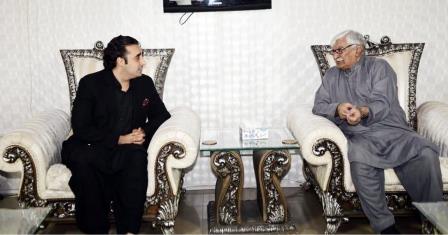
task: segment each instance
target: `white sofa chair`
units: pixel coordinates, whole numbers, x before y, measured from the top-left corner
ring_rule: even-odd
[[[323,207],[323,212],[327,224],[326,233],[336,233],[342,221],[348,221],[348,217],[358,217],[363,215],[360,203],[350,175],[350,167],[347,155],[347,140],[339,128],[332,122],[323,117],[313,115],[311,111],[313,105],[300,105],[288,114],[287,121],[288,127],[301,145],[301,154],[303,158],[303,172],[308,186],[312,187],[318,195]],[[416,85],[419,62],[425,43],[399,44],[392,44],[388,37],[383,37],[380,44],[372,43],[366,35],[368,43],[366,51],[367,56],[377,56],[387,60],[397,74],[399,101],[406,113],[409,125],[441,147],[441,164],[443,181],[444,199],[447,200],[448,179],[448,104],[437,102],[426,102],[416,109]],[[386,169],[385,174],[385,190],[389,208],[397,215],[401,215],[416,212],[409,197],[392,169]],[[311,47],[318,65],[322,78],[327,70],[335,64],[333,58],[329,53],[331,47],[327,45],[315,45]]]
[[[74,196],[68,185],[71,174],[70,170],[62,164],[60,154],[62,143],[71,134],[70,119],[69,114],[61,110],[54,109],[39,113],[20,127],[5,134],[0,140],[0,151],[3,157],[0,163],[0,170],[7,172],[22,172],[21,186],[18,198],[21,207],[37,207],[50,206],[54,209],[51,213],[52,219],[73,217],[75,212],[74,201]],[[172,117],[162,124],[154,135],[148,148],[148,184],[146,206],[144,220],[152,221],[154,226],[159,226],[165,234],[173,231],[174,221],[178,211],[179,198],[181,194],[184,170],[193,165],[198,155],[200,132],[200,119],[190,108],[180,107],[169,111]],[[94,49],[86,50],[60,50],[68,77],[70,99],[72,104],[75,97],[78,81],[85,75],[102,69],[103,43],[97,42]],[[144,49],[143,53],[147,64],[142,72],[153,78],[159,94],[162,98],[164,84],[167,70],[175,49]]]

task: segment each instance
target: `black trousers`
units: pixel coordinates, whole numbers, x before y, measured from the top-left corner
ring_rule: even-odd
[[[101,147],[85,146],[77,148],[68,154],[64,162],[71,171],[72,175],[69,184],[75,195],[76,219],[78,227],[85,233],[96,233],[107,234],[109,229],[109,215],[112,201],[113,210],[116,223],[117,233],[122,234],[130,232],[135,234],[139,232],[142,217],[144,210],[144,206],[148,182],[147,169],[147,153],[141,146],[120,146],[113,150],[106,150]]]

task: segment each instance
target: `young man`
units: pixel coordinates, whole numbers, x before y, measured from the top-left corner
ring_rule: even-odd
[[[73,107],[71,120],[72,124],[73,134],[63,145],[62,154],[63,163],[71,170],[72,174],[69,184],[75,195],[76,219],[79,228],[86,233],[108,233],[109,227],[108,217],[112,203],[117,229],[117,233],[138,233],[144,208],[148,181],[147,176],[147,148],[152,137],[158,128],[170,115],[159,97],[151,78],[141,73],[145,63],[141,49],[138,41],[131,37],[121,35],[112,39],[105,48],[103,61],[104,70],[83,77],[80,81]]]
[[[396,233],[394,217],[387,207],[384,189],[384,169],[393,168],[403,186],[414,201],[437,201],[442,200],[442,179],[437,146],[420,136],[407,126],[405,114],[399,103],[397,93],[397,78],[395,73],[388,63],[382,59],[365,56],[364,39],[360,33],[352,31],[345,31],[336,36],[331,43],[333,57],[337,65],[329,69],[322,80],[322,84],[316,93],[313,113],[327,118],[337,124],[348,139],[348,155],[353,183],[359,196],[362,208],[376,233]]]

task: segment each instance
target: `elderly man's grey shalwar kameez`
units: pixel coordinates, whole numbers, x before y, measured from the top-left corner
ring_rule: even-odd
[[[442,183],[440,165],[438,157],[438,147],[419,135],[408,127],[405,114],[399,103],[397,93],[397,78],[393,70],[386,61],[375,57],[362,56],[359,61],[348,70],[342,70],[336,67],[329,68],[323,79],[322,84],[316,93],[313,114],[324,116],[338,125],[347,138],[348,142],[348,157],[350,164],[352,179],[360,199],[363,210],[375,231],[379,232],[395,223],[393,216],[387,207],[384,191],[384,169],[390,168],[394,169],[402,184],[414,201],[438,201],[442,199]],[[352,126],[337,116],[337,105],[346,102],[359,106],[367,106],[369,110],[368,117],[361,120],[360,124]]]

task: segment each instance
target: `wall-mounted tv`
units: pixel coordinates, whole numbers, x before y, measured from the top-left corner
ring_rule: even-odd
[[[164,12],[193,12],[216,11],[223,11],[246,10],[271,9],[271,0],[163,0],[164,5]]]

